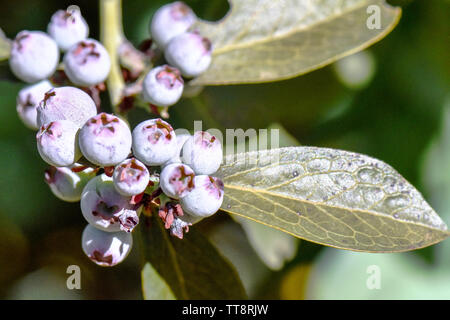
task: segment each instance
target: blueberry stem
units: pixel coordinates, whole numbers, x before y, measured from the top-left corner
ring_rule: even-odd
[[[100,0],[100,36],[102,44],[104,45],[110,56],[111,62],[111,70],[107,79],[107,86],[114,114],[120,114],[120,111],[118,107],[122,99],[125,84],[120,67],[119,56],[119,48],[124,40],[124,36],[122,24],[122,0]]]

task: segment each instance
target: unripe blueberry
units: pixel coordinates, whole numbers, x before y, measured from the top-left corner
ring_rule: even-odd
[[[81,155],[78,145],[77,137],[79,129],[75,124],[67,120],[58,120],[49,123],[49,124],[42,126],[36,136],[38,151],[43,160],[53,166],[62,167],[69,166],[75,163],[81,156]]]
[[[65,87],[53,88],[45,94],[44,99],[39,104],[37,111],[37,122],[39,126],[41,126],[56,120],[69,120],[75,123],[79,127],[81,128],[87,120],[97,114],[97,108],[95,103],[89,95],[80,89],[73,87],[67,86]]]
[[[53,74],[59,62],[59,51],[56,43],[53,39],[43,32],[37,31],[21,31],[16,37],[12,44],[9,60],[10,67],[15,76],[26,82],[31,83],[47,78]]]
[[[187,195],[194,187],[194,172],[191,168],[186,165],[178,163],[176,163],[165,166],[160,175],[160,186],[163,192],[168,196],[175,199],[180,199]]]
[[[163,6],[156,11],[151,21],[150,28],[150,34],[157,45],[162,49],[164,49],[171,39],[184,32],[190,27],[191,27],[196,20],[196,16],[192,9],[183,2],[178,1]]]
[[[85,254],[97,265],[110,267],[121,263],[128,255],[131,250],[133,241],[131,234],[123,232],[106,232],[97,229],[88,224],[84,230],[82,236],[82,248]]]
[[[223,155],[221,142],[214,136],[207,132],[201,131],[196,131],[194,135],[187,139],[182,148],[182,160],[193,169],[196,174],[204,174],[206,175],[211,174],[217,171],[221,164]]]
[[[54,13],[48,26],[47,31],[51,37],[55,40],[61,50],[65,51],[75,44],[87,38],[89,32],[89,28],[79,9],[71,6],[66,10],[59,10]]]
[[[67,52],[64,57],[65,72],[70,80],[75,84],[81,86],[92,86],[103,82],[107,77],[109,73],[111,65],[109,54],[101,43],[93,39],[85,39],[72,46]]]
[[[101,113],[87,120],[81,129],[79,135],[79,143],[82,154],[91,162],[100,166],[112,166],[118,164],[127,158],[131,150],[132,138],[130,130],[128,126],[124,121],[113,115],[105,113]]]
[[[160,119],[151,119],[142,122],[135,127],[132,134],[133,138],[132,145],[134,156],[147,165],[150,166],[162,165],[174,156],[177,148],[176,137],[175,133],[170,124]]]
[[[76,202],[80,200],[82,191],[85,186],[95,175],[95,170],[89,167],[86,167],[76,164],[70,167],[51,167],[45,171],[45,180],[49,186],[53,194],[58,198],[64,201],[71,202]]]
[[[165,65],[153,68],[146,76],[143,83],[143,89],[142,93],[144,100],[158,106],[166,107],[175,104],[180,98],[183,92],[184,82],[178,69]]]
[[[181,163],[182,161],[180,157],[182,148],[187,139],[191,137],[191,135],[189,134],[177,134],[176,137],[177,146],[177,150],[172,158],[162,165],[162,167],[175,163]]]
[[[179,69],[182,75],[188,77],[195,77],[207,70],[211,62],[212,57],[212,45],[209,39],[206,38],[195,32],[186,32],[177,36],[170,41],[165,51],[165,58],[169,63]]]
[[[37,108],[40,101],[43,100],[45,93],[51,89],[52,87],[51,83],[47,80],[43,80],[35,84],[27,86],[19,91],[17,99],[16,109],[20,118],[27,127],[31,129],[38,130],[39,128],[37,121]]]
[[[113,177],[114,185],[117,191],[121,194],[125,196],[131,196],[140,194],[144,192],[149,182],[150,175],[148,170],[143,163],[134,158],[127,159],[115,167]]]
[[[205,175],[199,175],[194,178],[194,186],[193,190],[180,200],[183,210],[194,217],[208,217],[218,211],[223,202],[224,186],[221,180],[217,178]]]
[[[131,232],[139,221],[138,213],[135,209],[135,207],[131,202],[131,197],[126,197],[118,193],[114,186],[113,179],[103,174],[90,180],[83,190],[80,203],[82,214],[89,223],[99,229],[110,232],[123,231]]]

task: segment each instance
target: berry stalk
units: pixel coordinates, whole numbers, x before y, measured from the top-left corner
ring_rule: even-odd
[[[120,112],[118,106],[121,101],[125,84],[122,76],[119,59],[119,48],[124,40],[124,36],[122,22],[122,0],[99,0],[100,10],[100,37],[101,41],[108,52],[111,62],[111,69],[107,81],[107,86],[114,113],[119,114]]]

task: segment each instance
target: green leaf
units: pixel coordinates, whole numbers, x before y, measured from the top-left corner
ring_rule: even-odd
[[[298,246],[298,239],[280,231],[248,219],[242,218],[236,215],[231,216],[239,223],[240,223],[247,236],[249,242],[262,261],[271,269],[276,270],[280,270],[286,262],[290,260],[295,256]],[[301,145],[280,123],[273,123],[267,127],[267,131],[274,130],[278,130],[278,143],[280,147],[294,146]],[[253,136],[249,138],[248,144],[257,144],[259,137],[257,136]],[[267,145],[271,145],[272,142],[269,138]],[[262,147],[267,147],[263,145]]]
[[[142,286],[143,294],[146,300],[174,300],[176,299],[173,293],[168,285],[165,281],[152,266],[150,263],[145,263],[145,264],[141,272]]]
[[[146,295],[154,290],[163,294],[156,297],[160,299],[170,297],[164,282],[168,285],[176,298],[181,299],[242,299],[247,296],[237,273],[231,265],[205,237],[192,228],[185,235],[184,239],[172,238],[162,224],[160,218],[155,214],[151,217],[144,217],[140,225],[140,232],[141,242],[144,258],[144,269],[146,264],[150,264],[153,268],[142,271],[144,276],[150,275],[150,277],[142,279],[144,296],[145,299],[155,298],[156,294]]]
[[[338,248],[358,251],[381,252],[397,252],[411,250],[428,246],[443,240],[450,235],[445,224],[423,198],[421,194],[391,167],[381,161],[359,154],[332,149],[311,147],[290,147],[226,156],[223,165],[216,175],[224,180],[225,194],[222,210],[268,225],[309,241]]]
[[[283,1],[263,0],[230,0],[231,11],[219,22],[201,21],[192,27],[213,41],[213,60],[209,69],[192,82],[196,85],[215,85],[239,83],[253,83],[279,80],[294,77],[322,67],[343,57],[361,50],[378,41],[389,33],[399,21],[402,9],[389,6],[382,0],[351,0],[335,1],[287,0]],[[380,29],[368,29],[367,19],[374,13],[366,10],[371,4],[379,7]]]
[[[10,40],[6,38],[6,37],[3,31],[0,28],[0,61],[2,61],[8,59],[10,54]]]

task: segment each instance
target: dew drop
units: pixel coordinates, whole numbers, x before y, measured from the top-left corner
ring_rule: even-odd
[[[297,177],[299,175],[297,171],[295,171],[292,173],[293,177]]]

